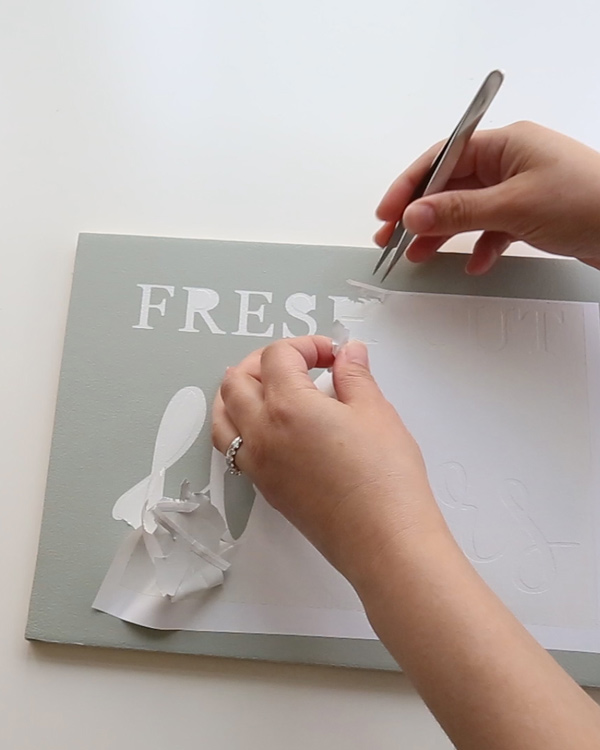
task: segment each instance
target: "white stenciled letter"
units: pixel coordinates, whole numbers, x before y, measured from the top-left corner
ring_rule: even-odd
[[[527,320],[531,312],[535,325],[535,342],[533,347],[533,351],[549,351],[549,345],[552,338],[551,323],[564,324],[564,314],[562,310],[525,310],[517,309],[517,317],[519,322]]]
[[[240,295],[240,301],[239,324],[238,330],[233,333],[233,335],[264,337],[272,337],[274,330],[274,324],[271,324],[264,332],[248,331],[248,320],[251,315],[256,317],[262,323],[264,322],[265,308],[265,303],[261,304],[254,310],[250,309],[250,295],[262,296],[268,303],[272,303],[273,296],[271,292],[236,290],[234,291]]]
[[[199,329],[195,328],[195,321],[196,315],[200,315],[203,320],[212,334],[225,334],[226,332],[220,329],[216,324],[209,312],[219,305],[219,294],[213,289],[205,288],[183,287],[184,290],[188,292],[185,327],[178,329],[182,332],[199,332]]]
[[[285,311],[292,317],[302,321],[307,325],[308,329],[305,335],[315,335],[317,328],[317,322],[308,313],[316,309],[316,296],[303,293],[296,293],[288,297],[285,303]],[[283,326],[283,338],[295,337],[295,335],[284,321]]]
[[[138,329],[147,329],[152,330],[153,326],[149,325],[149,315],[150,309],[157,309],[164,318],[166,308],[166,296],[159,302],[151,302],[152,289],[165,290],[170,297],[174,297],[174,287],[170,286],[149,284],[137,284],[142,290],[142,297],[141,302],[139,323],[131,327]]]

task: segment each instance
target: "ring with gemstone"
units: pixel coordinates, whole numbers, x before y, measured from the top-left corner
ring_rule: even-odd
[[[243,443],[243,440],[241,436],[237,436],[230,444],[225,454],[227,466],[229,473],[233,475],[238,476],[242,473],[236,464],[236,456],[239,449]]]

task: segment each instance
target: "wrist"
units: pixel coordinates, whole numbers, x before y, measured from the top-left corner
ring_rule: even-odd
[[[387,502],[374,502],[373,497],[363,500],[375,506],[367,519],[359,519],[360,528],[347,527],[343,533],[336,532],[336,537],[345,541],[338,549],[338,568],[353,586],[362,600],[372,591],[377,589],[381,581],[387,577],[391,569],[408,566],[426,549],[434,549],[442,542],[456,544],[427,484],[413,494],[408,502],[404,492],[402,497],[395,497]]]
[[[426,607],[439,598],[436,590],[440,584],[440,568],[444,571],[442,578],[461,588],[460,581],[475,573],[442,518],[442,522],[414,528],[400,537],[391,538],[370,561],[351,582],[375,631],[383,640],[390,617],[391,611]],[[395,623],[399,617],[391,617]]]

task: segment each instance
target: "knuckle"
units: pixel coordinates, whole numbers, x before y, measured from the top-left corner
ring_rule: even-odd
[[[238,374],[236,368],[230,367],[226,372],[224,376],[220,387],[221,395],[224,401],[229,397],[230,397],[232,392],[235,388],[237,383]]]
[[[213,445],[219,450],[219,437],[218,428],[217,424],[216,419],[213,418],[211,426],[211,440]]]
[[[273,397],[268,400],[267,405],[267,409],[269,421],[274,425],[280,427],[285,427],[291,424],[294,420],[295,411],[293,401],[288,395],[284,397]]]
[[[262,357],[264,358],[277,353],[280,352],[283,347],[287,346],[286,342],[282,340],[277,340],[277,341],[270,343],[263,351]]]
[[[270,359],[276,359],[280,358],[283,353],[290,345],[287,341],[283,340],[279,340],[272,343],[265,347],[262,353],[261,358],[261,362]]]
[[[355,386],[365,383],[369,384],[373,379],[367,368],[358,364],[354,364],[344,370],[344,372],[339,374],[339,378],[344,385]]]
[[[472,212],[462,196],[458,194],[449,198],[447,209],[447,216],[450,226],[454,228],[460,228],[470,226],[472,216]]]
[[[533,122],[528,120],[519,120],[506,127],[511,133],[519,137],[525,138],[529,138],[536,135],[541,130],[540,126]]]
[[[220,427],[217,419],[213,418],[211,426],[211,438],[213,446],[219,451],[224,453],[227,447],[223,445],[223,442]]]

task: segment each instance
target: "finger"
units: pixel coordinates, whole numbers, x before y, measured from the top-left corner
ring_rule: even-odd
[[[512,235],[502,232],[485,231],[478,239],[474,246],[472,255],[469,259],[464,270],[471,275],[481,275],[487,273],[510,245],[513,240]]]
[[[446,236],[442,237],[428,237],[416,237],[406,251],[406,258],[410,261],[416,263],[420,263],[431,259],[437,252],[450,238]]]
[[[381,247],[384,247],[388,244],[395,229],[397,222],[388,222],[378,229],[373,238],[374,242]]]
[[[227,414],[224,403],[219,393],[213,405],[212,418],[212,441],[215,448],[222,453],[225,454],[232,442],[240,433],[236,426]]]
[[[233,423],[238,426],[243,434],[257,422],[264,401],[263,384],[240,366],[228,368],[220,388],[219,395],[228,416]]]
[[[406,227],[415,234],[433,236],[450,235],[473,230],[512,231],[522,220],[524,203],[518,177],[504,183],[477,190],[465,190],[440,193],[420,199],[409,205],[403,215],[403,220]]]
[[[237,365],[235,369],[248,375],[259,381],[261,380],[261,357],[265,347],[255,350],[248,355]]]
[[[333,367],[333,383],[338,400],[346,404],[368,403],[372,404],[374,399],[381,397],[381,392],[374,380],[370,371],[367,347],[361,341],[349,341],[337,354]]]
[[[431,165],[435,157],[444,143],[440,141],[429,149],[423,154],[394,181],[385,194],[376,210],[376,215],[380,220],[396,222],[401,216],[415,189]]]
[[[306,388],[317,390],[308,374],[309,370],[316,368],[326,368],[332,366],[334,361],[332,342],[329,338],[322,336],[305,336],[296,338],[282,340],[270,345],[264,350],[261,358],[262,376],[262,381],[265,391],[265,398],[278,391],[289,391]]]
[[[477,132],[471,138],[454,169],[449,182],[445,189],[468,189],[472,187],[493,185],[501,181],[501,167],[503,150],[508,137],[506,130],[502,128]],[[415,189],[433,162],[444,142],[441,141],[430,148],[399,176],[389,188],[379,205],[376,214],[382,221],[398,221],[411,199]],[[467,185],[459,188],[451,183],[455,180],[467,180]]]
[[[472,175],[472,176],[455,179],[449,181],[445,189],[446,191],[457,190],[463,190],[480,189],[484,186],[478,178]],[[381,247],[385,247],[388,243],[397,225],[397,221],[389,221],[379,228],[373,237],[374,242]]]

